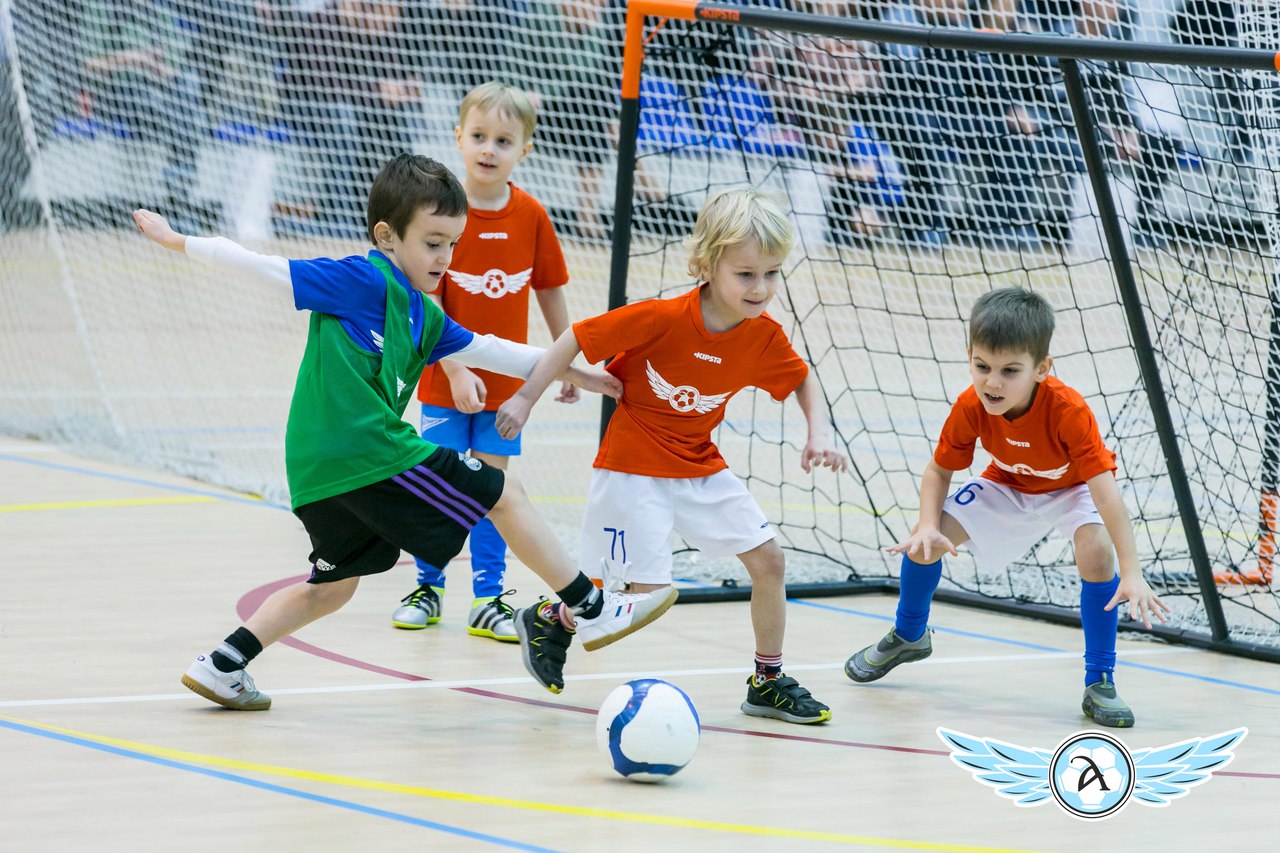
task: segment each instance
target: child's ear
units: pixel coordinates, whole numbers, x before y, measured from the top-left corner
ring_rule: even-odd
[[[389,249],[394,236],[394,231],[388,223],[381,220],[374,225],[373,234],[377,247],[381,250]]]
[[[462,150],[462,129],[460,124],[455,126],[454,130],[455,136],[455,142],[458,150]]]
[[[1052,357],[1046,356],[1038,366],[1037,364],[1035,379],[1036,382],[1043,382],[1049,374],[1052,367],[1053,361]]]
[[[534,143],[533,139],[529,139],[524,146],[517,160],[517,164],[521,162],[530,154],[534,147]]]

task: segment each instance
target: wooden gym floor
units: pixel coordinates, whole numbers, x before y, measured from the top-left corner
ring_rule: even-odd
[[[890,596],[796,601],[790,604],[786,667],[834,710],[831,724],[807,728],[747,717],[738,710],[752,648],[746,603],[680,606],[640,634],[598,653],[571,652],[568,689],[559,698],[541,690],[523,672],[517,648],[465,635],[466,566],[458,565],[442,623],[419,633],[393,630],[388,615],[414,583],[410,565],[365,581],[351,605],[264,653],[251,670],[275,706],[258,714],[225,712],[177,683],[189,661],[218,642],[271,591],[304,575],[308,547],[301,525],[287,512],[191,480],[71,456],[50,444],[0,439],[0,850],[323,851],[335,850],[803,851],[835,848],[921,850],[1255,850],[1268,845],[1269,805],[1280,799],[1280,666],[1147,642],[1121,641],[1118,683],[1138,715],[1138,727],[1119,735],[1134,750],[1248,726],[1234,764],[1165,809],[1131,803],[1113,819],[1081,823],[1050,805],[1018,809],[949,761],[936,727],[1048,749],[1088,723],[1079,713],[1081,639],[1074,629],[943,605],[934,608],[935,655],[872,686],[856,686],[841,673],[845,657],[884,632],[895,606]],[[594,744],[594,710],[614,686],[637,675],[668,678],[691,694],[705,725],[700,751],[688,769],[663,786],[631,784],[615,776]],[[521,605],[548,591],[518,564],[509,574]]]

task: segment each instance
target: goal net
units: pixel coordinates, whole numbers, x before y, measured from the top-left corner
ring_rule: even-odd
[[[750,183],[784,199],[795,220],[799,245],[785,268],[786,284],[771,310],[821,380],[840,442],[853,460],[853,476],[805,475],[798,466],[807,426],[794,400],[778,405],[761,391],[734,399],[717,443],[777,524],[793,580],[896,578],[899,559],[882,550],[907,536],[917,516],[920,479],[952,401],[967,386],[966,319],[976,297],[997,286],[1016,285],[1042,292],[1057,309],[1053,371],[1086,396],[1119,463],[1118,478],[1135,526],[1144,573],[1173,610],[1174,630],[1208,636],[1211,607],[1221,602],[1233,641],[1280,647],[1280,608],[1271,584],[1275,512],[1276,252],[1276,73],[1159,64],[1079,63],[1156,359],[1214,580],[1209,604],[1197,575],[1117,284],[1059,64],[1047,57],[938,48],[881,40],[722,23],[739,20],[734,6],[719,5],[700,23],[651,19],[644,33],[627,300],[671,294],[690,286],[679,236],[655,226],[721,188]],[[1054,533],[1009,570],[989,572],[966,555],[944,561],[944,589],[1031,608],[1077,609],[1079,584],[1070,544]],[[1074,4],[1039,4],[1040,13],[978,20],[962,16],[963,3],[926,15],[903,3],[885,8],[880,22],[914,26],[988,26],[1068,38],[1133,39],[1140,23],[1123,5],[1085,4],[1110,13],[1083,17]],[[1231,4],[1189,4],[1154,33],[1166,44],[1275,45],[1275,16],[1227,20]],[[690,552],[686,570],[694,577],[746,579],[733,564],[708,565]],[[841,21],[817,19],[789,29],[836,33]],[[979,451],[972,474],[990,461]]]
[[[0,0],[0,382],[0,433],[56,440],[80,451],[168,469],[284,503],[282,429],[306,327],[288,295],[219,276],[143,243],[128,212],[147,205],[196,234],[226,234],[256,249],[295,258],[363,253],[363,195],[376,166],[401,149],[428,154],[462,172],[452,133],[464,91],[494,78],[537,92],[542,111],[534,151],[512,178],[549,208],[569,260],[568,308],[574,320],[607,308],[625,7],[615,0],[210,0]],[[892,580],[898,567],[881,549],[907,535],[918,506],[918,481],[951,401],[967,384],[964,320],[975,298],[990,288],[1013,283],[1042,291],[1058,309],[1055,373],[1087,396],[1120,463],[1120,481],[1138,533],[1143,567],[1189,634],[1208,634],[1206,594],[1195,575],[1057,65],[1050,59],[748,27],[649,19],[640,85],[630,235],[624,248],[628,300],[675,293],[690,286],[681,241],[708,192],[749,183],[775,193],[792,212],[799,239],[773,312],[818,373],[852,475],[802,474],[798,461],[806,430],[797,407],[754,393],[738,395],[716,440],[778,528],[793,581]],[[1280,647],[1280,620],[1269,567],[1277,461],[1276,251],[1277,95],[1272,74],[1209,67],[1081,62],[1168,401],[1232,640]],[[1016,30],[1063,37],[1275,48],[1276,3],[1082,4],[1053,0],[983,4],[996,12],[971,17],[960,2],[762,3],[829,15],[828,21],[873,20],[917,33],[920,27]],[[567,543],[574,547],[599,421],[595,409],[542,403],[515,468]],[[947,561],[945,588],[999,603],[1074,609],[1078,597],[1068,544],[1050,536],[1019,566],[989,574],[964,557]],[[698,581],[745,580],[738,567],[680,555],[680,573]],[[530,340],[548,342],[535,312]]]

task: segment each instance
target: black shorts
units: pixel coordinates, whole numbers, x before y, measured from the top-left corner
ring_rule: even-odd
[[[440,568],[459,553],[472,527],[489,513],[501,496],[505,481],[504,472],[469,456],[441,447],[419,465],[379,482],[298,507],[295,512],[309,534],[312,543],[310,583],[325,583],[384,572],[396,565],[402,550]]]

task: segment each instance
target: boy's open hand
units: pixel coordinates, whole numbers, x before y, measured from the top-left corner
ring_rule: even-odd
[[[913,561],[923,565],[927,565],[935,561],[935,553],[939,559],[944,551],[955,557],[959,554],[952,542],[936,528],[916,529],[907,539],[885,549],[888,553],[906,553]],[[914,558],[913,554],[923,554],[923,562]]]
[[[817,467],[828,467],[837,472],[845,472],[848,467],[848,460],[845,454],[835,449],[828,439],[820,439],[810,438],[802,452],[801,463],[802,468],[807,474]]]
[[[139,209],[133,212],[134,221],[141,232],[149,239],[167,249],[178,251],[185,251],[186,236],[174,231],[163,216],[145,209]]]
[[[1127,601],[1128,611],[1130,619],[1141,620],[1147,630],[1152,627],[1152,615],[1162,622],[1166,621],[1165,614],[1170,612],[1170,608],[1166,606],[1150,587],[1145,578],[1139,576],[1126,581],[1123,576],[1114,595],[1103,610],[1110,611],[1122,601]]]

